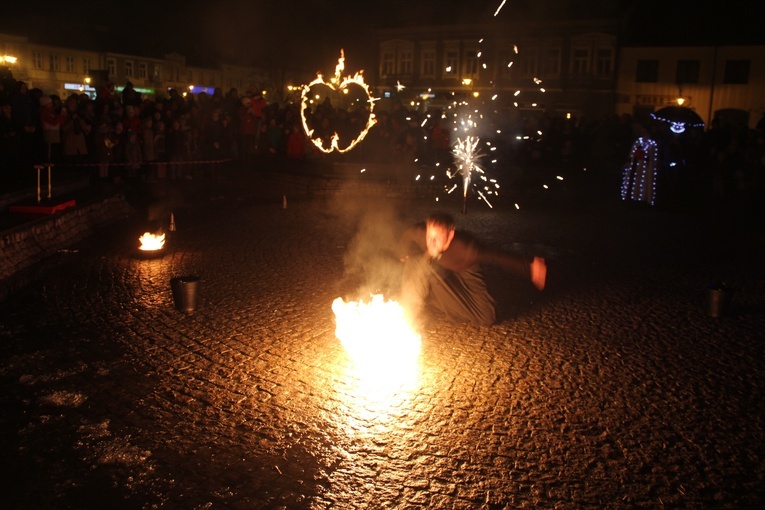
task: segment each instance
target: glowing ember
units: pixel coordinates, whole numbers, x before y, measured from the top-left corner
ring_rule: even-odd
[[[303,87],[301,107],[301,119],[304,130],[315,146],[325,153],[329,153],[335,150],[342,153],[349,151],[365,138],[369,130],[376,122],[374,112],[374,102],[378,99],[373,97],[368,85],[364,81],[362,71],[358,72],[354,75],[342,78],[342,73],[344,69],[344,53],[341,49],[341,55],[338,61],[333,78],[327,83],[319,72],[316,79]],[[347,91],[347,87],[353,84],[357,85],[362,88],[366,95],[369,108],[369,114],[366,125],[356,138],[352,140],[348,146],[342,149],[338,146],[339,134],[335,131],[329,143],[329,147],[325,147],[322,138],[313,138],[314,129],[310,129],[306,116],[306,111],[311,100],[311,87],[318,85],[323,85],[334,91]]]
[[[370,302],[346,302],[341,298],[335,299],[331,306],[336,317],[336,335],[350,356],[355,361],[387,369],[418,358],[421,344],[420,335],[410,327],[400,304],[395,301],[386,301],[382,295],[373,295]]]
[[[165,234],[157,235],[147,232],[139,237],[140,244],[139,249],[143,251],[153,251],[160,250],[163,248],[165,241]]]

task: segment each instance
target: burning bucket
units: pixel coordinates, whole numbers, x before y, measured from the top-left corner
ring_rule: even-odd
[[[201,279],[196,276],[184,276],[171,279],[171,288],[176,309],[183,312],[192,313],[196,310],[198,302],[198,296]]]
[[[137,255],[141,258],[150,259],[164,256],[165,237],[166,239],[165,233],[158,234],[154,234],[147,232],[138,238],[140,244],[137,251]]]

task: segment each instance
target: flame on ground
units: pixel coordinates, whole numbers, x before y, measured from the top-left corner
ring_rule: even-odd
[[[163,248],[165,241],[165,234],[157,235],[147,232],[139,237],[140,244],[139,249],[143,251],[153,251],[160,250]]]
[[[342,298],[335,299],[331,306],[336,318],[336,334],[352,362],[347,369],[354,399],[361,399],[360,408],[366,408],[371,405],[380,418],[388,406],[403,398],[418,385],[421,338],[411,327],[400,304],[395,301],[386,301],[382,295],[372,295],[370,302],[356,301],[345,302]]]

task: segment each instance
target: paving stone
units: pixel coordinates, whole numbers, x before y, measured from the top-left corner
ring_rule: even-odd
[[[0,395],[3,457],[15,471],[2,479],[7,508],[461,508],[558,508],[761,507],[765,502],[763,454],[763,302],[747,279],[762,272],[761,232],[707,212],[674,212],[636,208],[604,198],[596,202],[538,198],[519,210],[509,203],[474,207],[462,216],[459,202],[439,202],[437,207],[455,212],[459,224],[496,245],[548,256],[549,278],[545,292],[489,267],[486,274],[498,302],[499,323],[491,328],[455,325],[435,316],[424,327],[417,379],[388,393],[372,393],[335,336],[331,301],[380,283],[354,270],[376,254],[399,226],[422,219],[434,206],[432,199],[407,195],[301,194],[282,209],[283,180],[241,179],[210,189],[184,189],[173,195],[177,232],[169,232],[165,255],[152,261],[135,257],[134,245],[149,220],[133,217],[87,239],[57,261],[45,278],[0,303]],[[740,284],[732,314],[717,318],[706,315],[706,284],[722,277]],[[171,277],[199,275],[199,305],[192,315],[175,310],[170,285]]]

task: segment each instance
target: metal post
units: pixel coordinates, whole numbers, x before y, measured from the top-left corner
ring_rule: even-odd
[[[48,164],[47,168],[48,174],[48,191],[47,198],[50,200],[52,197],[52,192],[51,173],[52,165]]]
[[[41,175],[40,173],[42,166],[38,165],[34,165],[37,171],[37,203],[40,203],[41,199]]]

